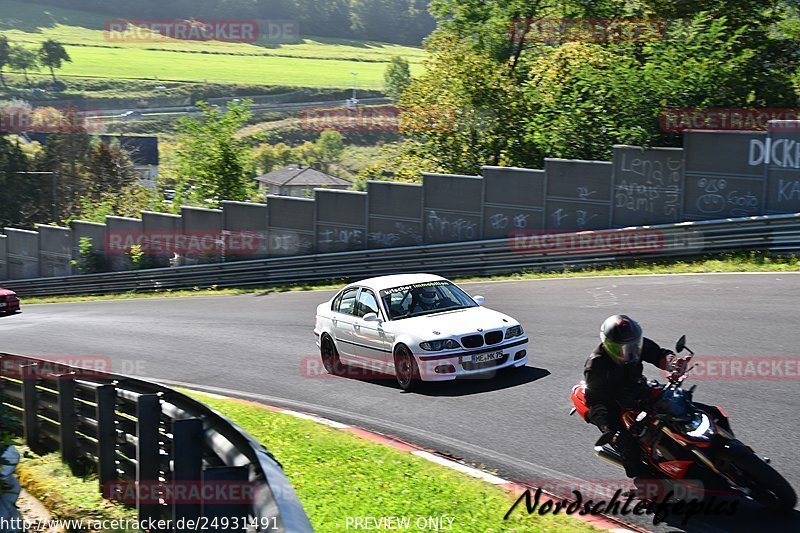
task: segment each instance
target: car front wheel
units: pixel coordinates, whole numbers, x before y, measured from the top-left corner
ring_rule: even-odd
[[[398,383],[401,389],[405,391],[411,391],[416,390],[420,387],[421,381],[418,366],[414,357],[410,350],[404,346],[399,346],[396,351],[395,356],[395,372]]]
[[[332,339],[326,336],[322,340],[320,348],[322,362],[325,369],[330,375],[340,376],[344,374],[344,366],[339,357],[338,352]]]

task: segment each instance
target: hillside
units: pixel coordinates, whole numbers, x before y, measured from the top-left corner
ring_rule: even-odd
[[[0,32],[14,43],[36,48],[45,39],[56,39],[64,44],[73,61],[64,65],[59,73],[61,77],[85,77],[127,79],[158,79],[162,81],[201,82],[236,84],[294,86],[320,88],[346,88],[353,85],[353,72],[358,72],[358,86],[368,89],[382,88],[384,70],[392,56],[401,56],[410,61],[413,72],[420,70],[424,52],[419,48],[384,43],[304,37],[296,44],[247,43],[184,41],[157,36],[146,40],[118,42],[107,39],[103,29],[109,18],[103,15],[9,0],[0,0]]]

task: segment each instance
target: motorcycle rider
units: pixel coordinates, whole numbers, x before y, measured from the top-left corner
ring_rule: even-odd
[[[626,474],[631,479],[646,473],[641,460],[638,443],[621,422],[621,409],[632,407],[652,399],[652,391],[643,375],[643,360],[665,370],[681,372],[685,370],[688,359],[676,355],[671,351],[644,337],[642,330],[638,323],[626,315],[612,315],[605,320],[600,329],[601,342],[586,361],[584,371],[586,403],[589,408],[588,420],[599,428],[603,435],[600,441],[611,442],[622,456]]]

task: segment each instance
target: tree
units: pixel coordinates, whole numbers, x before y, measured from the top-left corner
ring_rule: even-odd
[[[590,159],[608,159],[612,144],[679,145],[681,137],[659,129],[659,114],[666,108],[719,107],[764,108],[796,107],[798,99],[800,50],[797,10],[778,0],[701,0],[681,3],[670,0],[602,1],[568,0],[432,0],[431,11],[439,20],[439,28],[425,43],[429,54],[424,73],[414,79],[400,98],[400,128],[410,137],[394,164],[397,176],[409,169],[473,174],[483,165],[540,166],[545,156]],[[626,34],[584,32],[576,37],[559,26],[555,35],[534,22],[551,17],[570,19],[665,19],[673,21],[642,39],[626,39]]]
[[[50,212],[47,208],[39,210],[41,195],[39,183],[36,177],[26,173],[30,168],[29,162],[18,142],[14,142],[0,132],[0,227],[11,226],[25,226],[41,221],[38,215]]]
[[[92,140],[90,136],[85,130],[76,129],[72,131],[53,133],[49,134],[46,144],[34,163],[35,170],[41,172],[54,172],[58,174],[55,183],[55,196],[57,200],[58,212],[55,220],[51,220],[49,215],[50,205],[48,200],[48,218],[40,218],[37,222],[44,220],[57,223],[77,212],[83,197],[88,194],[91,183],[87,168],[87,163],[92,152]],[[47,186],[46,191],[53,195],[52,188]]]
[[[310,166],[320,161],[320,154],[318,145],[309,141],[307,141],[293,149],[293,159],[299,163]]]
[[[408,86],[411,82],[411,73],[408,61],[401,57],[397,56],[392,58],[385,72],[384,77],[387,95],[394,100],[398,99],[402,93]]]
[[[528,108],[525,139],[537,148],[540,156],[576,159],[610,159],[613,144],[649,144],[657,124],[659,105],[653,100],[644,75],[633,57],[615,54],[596,44],[574,42],[550,49],[530,65],[530,81],[523,87],[525,104]],[[525,162],[537,166],[543,163],[542,159]]]
[[[264,144],[258,147],[255,152],[255,157],[261,172],[268,173],[277,168],[285,166],[292,162],[293,157],[292,148],[284,143],[279,143],[274,145]]]
[[[34,51],[21,46],[12,46],[9,59],[9,65],[14,69],[23,71],[27,85],[30,85],[30,81],[28,75],[28,71],[38,69],[39,64],[37,55]]]
[[[326,130],[321,133],[319,138],[316,143],[317,152],[319,161],[322,165],[323,171],[328,172],[332,164],[340,162],[345,148],[342,134],[334,130]]]
[[[509,74],[509,63],[500,63],[485,53],[474,49],[470,41],[449,33],[442,32],[430,37],[427,47],[432,56],[425,64],[426,72],[414,79],[400,99],[400,130],[411,138],[405,154],[411,159],[427,161],[425,170],[474,175],[478,173],[483,165],[514,164],[527,157],[535,156],[535,148],[524,143],[525,120],[522,91]]]
[[[87,162],[87,168],[89,176],[89,196],[94,199],[100,199],[106,196],[116,197],[138,180],[134,165],[128,153],[123,150],[118,144],[108,144],[104,142],[98,142],[92,149]]]
[[[201,119],[186,117],[179,120],[178,126],[176,174],[184,189],[188,189],[192,185],[196,187],[193,200],[206,204],[217,206],[221,200],[245,201],[249,196],[249,155],[246,143],[235,135],[250,117],[249,100],[238,103],[230,103],[224,111],[212,107],[204,102],[198,103],[202,113]]]
[[[51,74],[54,84],[57,80],[54,74],[54,69],[60,69],[62,65],[62,62],[72,62],[71,58],[64,47],[60,42],[50,39],[46,40],[48,41],[43,42],[39,51],[38,55],[40,63],[50,69]]]
[[[5,88],[7,86],[6,81],[3,72],[3,70],[10,61],[11,51],[11,46],[6,36],[0,34],[0,80]]]

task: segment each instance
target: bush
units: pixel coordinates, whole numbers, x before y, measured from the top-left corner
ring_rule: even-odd
[[[92,238],[88,237],[82,237],[79,242],[79,258],[71,263],[76,266],[79,273],[84,274],[99,273],[107,270],[105,258],[100,252],[96,251]]]

